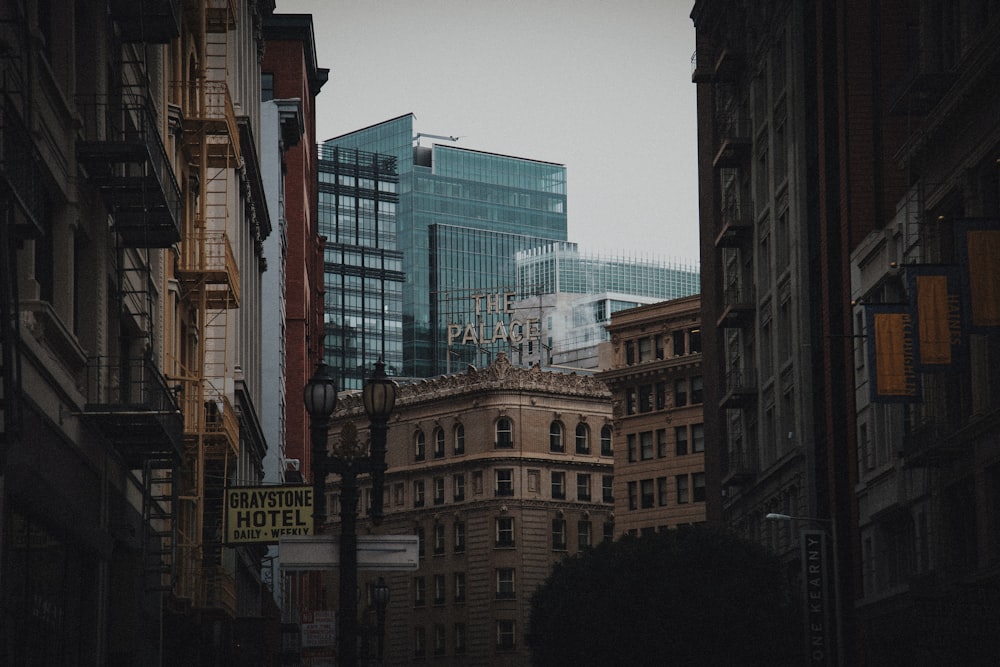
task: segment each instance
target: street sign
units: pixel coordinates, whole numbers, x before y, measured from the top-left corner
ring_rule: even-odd
[[[414,535],[365,535],[357,537],[357,557],[359,570],[394,571],[416,571],[419,565],[418,548],[418,537]],[[339,566],[339,539],[333,535],[309,535],[307,536],[282,536],[279,542],[279,557],[282,570],[292,571],[333,570]]]

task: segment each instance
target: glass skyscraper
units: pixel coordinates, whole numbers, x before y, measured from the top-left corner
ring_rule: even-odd
[[[366,374],[379,358],[383,358],[388,373],[399,374],[403,365],[402,328],[403,255],[397,246],[397,212],[399,179],[394,156],[335,146],[323,146],[320,151],[319,170],[319,233],[326,237],[324,257],[324,360],[337,372],[341,389],[361,389]]]
[[[563,165],[440,145],[420,147],[412,113],[325,141],[322,151],[350,148],[395,157],[398,170],[397,245],[402,255],[402,375],[428,378],[492,354],[480,336],[459,345],[447,345],[454,327],[489,332],[507,315],[500,306],[516,291],[515,253],[567,239],[566,172]]]

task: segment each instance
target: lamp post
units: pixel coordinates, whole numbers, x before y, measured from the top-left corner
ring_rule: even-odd
[[[384,635],[385,629],[386,611],[390,596],[390,590],[384,578],[380,576],[375,585],[373,591],[373,599],[376,613],[377,623],[377,653],[378,665],[382,665],[384,657]]]
[[[838,667],[842,667],[844,663],[842,626],[843,622],[841,610],[840,570],[839,565],[839,549],[837,535],[836,520],[803,516],[796,516],[779,513],[768,513],[764,519],[771,521],[807,521],[829,526],[832,540],[834,579],[834,594],[836,634],[836,658]],[[808,579],[809,574],[807,570],[808,565],[804,560],[803,565],[804,576]]]
[[[363,388],[363,404],[371,422],[371,449],[368,455],[358,453],[355,433],[345,427],[339,452],[332,454],[327,450],[327,436],[330,419],[336,403],[336,387],[332,370],[321,362],[305,388],[304,401],[311,418],[311,447],[314,496],[314,525],[317,533],[322,530],[326,520],[325,487],[327,474],[334,473],[341,477],[340,502],[341,533],[339,542],[338,663],[344,667],[356,667],[358,658],[357,537],[358,493],[357,474],[370,474],[372,481],[372,501],[371,516],[374,523],[380,523],[383,515],[382,490],[384,482],[387,422],[395,404],[396,386],[385,374],[381,358],[376,364],[373,375]]]

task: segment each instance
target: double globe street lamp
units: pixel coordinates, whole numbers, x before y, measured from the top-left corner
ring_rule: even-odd
[[[349,423],[342,431],[340,445],[334,453],[328,451],[328,430],[337,399],[337,390],[333,370],[323,362],[319,364],[304,390],[304,404],[310,416],[311,457],[314,503],[314,530],[321,533],[326,523],[326,477],[333,472],[341,477],[340,502],[341,531],[339,545],[338,664],[347,667],[356,667],[358,658],[358,616],[357,556],[358,474],[369,474],[372,482],[370,518],[375,525],[381,523],[383,516],[383,492],[388,421],[395,405],[397,385],[385,375],[384,362],[379,358],[372,375],[362,389],[363,404],[370,421],[371,446],[368,453],[359,450],[355,432]],[[384,592],[388,600],[388,586]]]

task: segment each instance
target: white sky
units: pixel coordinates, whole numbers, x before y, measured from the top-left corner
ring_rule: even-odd
[[[317,99],[317,137],[320,141],[412,112],[417,132],[462,137],[456,146],[565,164],[568,183],[568,238],[586,249],[665,257],[691,265],[698,261],[698,221],[695,96],[689,60],[694,50],[694,29],[689,16],[693,0],[277,0],[277,13],[312,13],[316,37],[318,65],[330,69],[330,78]]]

